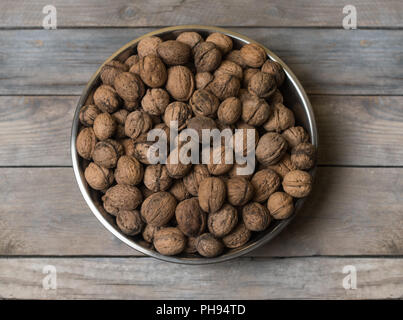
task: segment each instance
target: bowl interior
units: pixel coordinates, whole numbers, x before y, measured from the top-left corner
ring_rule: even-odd
[[[150,245],[141,239],[141,235],[132,237],[124,235],[116,225],[115,218],[107,213],[102,205],[100,192],[95,191],[88,187],[83,173],[89,162],[79,157],[76,151],[75,143],[77,135],[80,129],[79,111],[82,106],[93,102],[93,92],[101,83],[99,75],[102,65],[93,76],[87,85],[78,103],[73,122],[71,142],[71,149],[74,172],[81,191],[87,203],[94,214],[106,228],[121,240],[131,247],[143,253],[165,261],[189,264],[205,264],[225,261],[240,256],[249,252],[269,241],[281,231],[291,221],[301,208],[305,199],[300,199],[296,201],[294,214],[286,220],[273,220],[268,229],[263,232],[254,233],[248,243],[242,247],[226,251],[223,255],[210,259],[191,254],[184,254],[172,257],[162,255],[152,249]],[[311,137],[311,141],[317,148],[317,136],[315,120],[310,103],[301,85],[290,69],[271,51],[265,48],[269,58],[282,64],[286,74],[286,78],[283,85],[280,89],[284,97],[284,105],[293,110],[296,120],[296,125],[301,125],[307,130]],[[131,55],[136,53],[137,43],[143,38],[152,35],[157,35],[164,40],[175,39],[180,32],[187,31],[197,31],[205,38],[212,32],[223,32],[232,38],[234,43],[234,49],[238,49],[243,45],[254,41],[246,37],[220,28],[199,26],[181,26],[162,29],[152,32],[132,41],[117,51],[105,61],[116,60],[123,62]],[[311,170],[311,174],[315,175],[315,170]]]

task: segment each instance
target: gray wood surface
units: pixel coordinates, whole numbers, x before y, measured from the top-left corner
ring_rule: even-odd
[[[274,259],[251,259],[245,258],[212,266],[186,266],[161,262],[148,258],[79,258],[71,259],[61,258],[21,259],[0,259],[0,277],[2,281],[0,288],[0,298],[75,299],[182,299],[191,297],[199,299],[296,299],[373,299],[386,298],[390,299],[403,297],[403,259],[326,258]],[[42,282],[47,275],[43,272],[45,266],[55,266],[57,290],[44,290]],[[345,266],[354,266],[356,271],[357,289],[347,290],[343,287],[343,279],[350,274],[343,273]]]
[[[402,58],[403,46],[403,30],[371,30],[315,29],[273,28],[231,28],[248,36],[270,48],[286,62],[302,82],[307,92],[315,94],[372,95],[401,95],[403,84],[403,62]],[[106,58],[119,48],[131,40],[153,29],[86,29],[74,30],[70,29],[56,30],[0,30],[0,54],[2,66],[0,70],[0,95],[63,95],[80,94],[91,76]]]
[[[199,24],[225,26],[253,26],[276,27],[281,26],[304,27],[336,27],[341,28],[344,15],[342,9],[346,4],[355,5],[357,9],[358,27],[403,27],[402,15],[403,5],[400,0],[385,0],[380,2],[371,0],[351,0],[345,3],[337,0],[312,0],[303,4],[297,0],[250,0],[246,2],[242,0],[173,0],[163,1],[153,0],[149,1],[135,0],[78,0],[72,1],[54,0],[50,3],[58,9],[58,27],[134,27],[191,24]],[[30,28],[41,27],[44,16],[41,9],[51,2],[44,0],[28,1],[20,0],[3,0],[0,15],[0,27],[23,27]]]
[[[319,168],[313,193],[305,207],[286,230],[270,243],[254,252],[250,255],[265,257],[273,256],[354,255],[403,255],[403,209],[403,168]],[[2,203],[0,213],[0,255],[12,256],[17,255],[53,255],[58,256],[69,255],[98,255],[102,256],[125,255],[139,255],[118,240],[101,225],[86,205],[77,187],[71,168],[1,168],[0,173],[0,203]]]
[[[382,96],[378,97],[366,96],[320,96],[312,95],[311,99],[314,109],[320,137],[319,165],[389,166],[403,166],[403,149],[396,146],[403,145],[403,97],[396,97]],[[69,150],[71,125],[78,97],[72,96],[0,96],[0,134],[7,143],[0,144],[0,166],[71,166],[71,161]]]

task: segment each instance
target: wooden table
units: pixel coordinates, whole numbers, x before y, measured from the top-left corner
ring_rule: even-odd
[[[47,1],[2,0],[0,8],[0,298],[37,298],[41,299],[90,298],[226,298],[230,299],[309,298],[359,299],[364,298],[403,298],[403,2],[399,0],[377,2],[370,0],[349,0],[357,8],[358,30],[343,30],[343,4],[336,0],[313,0],[303,5],[297,0],[288,1],[234,0],[102,1],[98,0],[52,1],[57,10],[58,30],[42,29],[43,9]],[[69,152],[70,131],[73,114],[80,94],[92,74],[107,57],[127,42],[158,27],[179,24],[202,24],[228,27],[261,42],[275,52],[290,66],[307,90],[314,108],[320,136],[320,147],[318,179],[308,205],[286,230],[272,242],[248,256],[231,262],[204,266],[188,266],[165,263],[141,255],[120,242],[97,221],[84,202],[74,179]],[[44,289],[43,280],[51,269],[53,265],[57,273],[57,290]],[[349,277],[354,277],[356,269],[357,289],[349,287]]]

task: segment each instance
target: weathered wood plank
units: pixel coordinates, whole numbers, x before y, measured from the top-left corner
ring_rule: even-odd
[[[295,219],[287,229],[269,244],[253,253],[252,256],[282,256],[341,255],[403,255],[403,199],[401,195],[403,191],[403,168],[319,168],[315,188],[304,209]],[[138,253],[128,248],[103,228],[87,207],[79,191],[70,168],[1,168],[0,173],[0,204],[0,255],[137,255]]]
[[[155,1],[125,0],[106,1],[93,0],[69,1],[55,0],[51,2],[57,9],[58,27],[136,27],[187,24],[197,24],[201,21],[205,24],[225,26],[258,26],[277,27],[281,26],[306,27],[342,27],[342,21],[345,15],[342,10],[345,4],[335,0],[315,0],[303,5],[297,0],[286,1],[276,0],[269,1],[259,0],[248,1],[247,6],[243,0],[224,0],[219,2],[212,0],[195,1],[183,0]],[[352,0],[347,3],[357,7],[358,27],[403,27],[402,13],[403,6],[400,0],[388,0],[381,3],[368,0]],[[45,0],[27,2],[23,0],[8,0],[2,1],[0,13],[0,27],[42,27],[42,21],[45,16],[42,12],[42,8],[49,3]]]
[[[320,141],[319,164],[334,165],[387,166],[403,166],[403,149],[396,146],[403,145],[403,97],[323,96],[311,96],[319,130]],[[0,96],[0,139],[5,142],[0,145],[0,166],[67,166],[71,165],[69,150],[69,144],[71,124],[78,97],[68,96],[32,96],[20,97]]]
[[[401,40],[403,36],[403,30],[358,30],[352,31],[328,29],[252,28],[235,28],[234,30],[246,35],[264,44],[280,56],[293,70],[302,82],[308,93],[325,94],[401,95],[403,84],[403,44]],[[77,30],[4,30],[0,31],[0,95],[81,94],[86,83],[102,62],[117,49],[129,41],[149,31],[151,29],[85,29]]]
[[[403,259],[314,258],[272,259],[239,259],[235,261],[213,265],[185,267],[181,265],[165,263],[148,258],[123,258],[35,259],[18,258],[20,259],[0,259],[0,298],[23,299],[202,299],[386,299],[403,297]],[[343,279],[349,275],[342,272],[346,265],[355,266],[357,274],[357,289],[346,290],[343,285]],[[56,290],[44,290],[42,282],[47,275],[43,273],[43,268],[50,265],[56,267]]]

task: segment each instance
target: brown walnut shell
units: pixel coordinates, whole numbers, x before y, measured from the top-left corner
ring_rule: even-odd
[[[160,228],[161,227],[156,227],[149,224],[146,224],[144,229],[142,233],[143,238],[146,242],[151,243],[153,242],[155,232],[159,230]]]
[[[240,88],[240,83],[239,79],[233,76],[226,74],[222,74],[215,77],[213,81],[207,86],[207,90],[211,91],[212,93],[222,101],[230,97],[236,97]]]
[[[156,88],[152,89],[148,89],[145,95],[142,99],[141,104],[144,110],[145,111],[151,115],[158,116],[164,114],[165,110],[167,107],[169,103],[169,94],[163,89],[159,88]]]
[[[308,173],[304,171],[299,170],[295,170],[288,173],[284,178],[282,183],[284,191],[290,195],[295,198],[299,198],[306,197],[311,192],[312,188],[312,176]]]
[[[105,84],[111,86],[113,86],[115,77],[121,72],[127,72],[129,68],[128,67],[127,65],[122,63],[118,61],[111,61],[107,63],[103,66],[103,67],[100,74],[100,77],[104,85]]]
[[[155,165],[150,165],[146,167],[144,175],[144,183],[146,187],[154,192],[165,191],[169,188],[172,182],[171,178],[168,174],[168,172],[165,166],[161,164],[153,164]]]
[[[289,109],[285,107],[282,103],[274,104],[273,110],[270,116],[267,121],[263,126],[265,130],[270,132],[274,131],[276,132],[280,132],[294,126],[295,122],[295,118],[293,112]]]
[[[120,184],[133,185],[137,185],[142,182],[143,174],[143,168],[140,162],[135,158],[131,156],[124,155],[119,158],[115,172],[115,177],[116,181]]]
[[[133,156],[142,163],[145,164],[151,164],[151,163],[148,156],[149,152],[152,152],[153,146],[156,142],[149,142],[145,141],[147,142],[139,142],[134,144]]]
[[[250,81],[253,76],[261,70],[254,68],[246,68],[248,69],[244,70],[243,75],[242,84],[243,88],[247,89]]]
[[[240,99],[236,97],[230,97],[226,99],[219,105],[219,107],[217,112],[217,116],[220,121],[225,124],[233,124],[237,122],[241,115],[242,109],[242,105]]]
[[[285,175],[289,172],[297,169],[293,163],[292,164],[290,156],[287,152],[281,159],[279,162],[273,165],[266,167],[274,171],[283,179]]]
[[[175,217],[178,224],[178,228],[186,235],[191,237],[195,237],[201,234],[205,229],[207,220],[206,215],[202,210],[199,205],[198,198],[194,197],[194,198],[187,199],[179,202],[175,210]]]
[[[246,228],[251,231],[264,231],[270,225],[271,219],[269,212],[267,208],[261,204],[257,202],[252,202],[245,205],[242,209],[242,217]]]
[[[177,201],[182,201],[191,197],[191,194],[189,193],[184,185],[183,180],[176,180],[172,186],[169,190],[170,193],[175,197]]]
[[[210,159],[208,165],[207,163],[207,167],[209,171],[212,175],[221,175],[227,172],[232,168],[233,164],[233,156],[232,159],[228,153],[226,152],[231,153],[233,152],[231,148],[226,148],[225,145],[220,145],[215,147],[210,150]]]
[[[307,170],[311,169],[314,165],[315,164],[316,152],[315,148],[312,144],[304,142],[303,142],[292,148],[291,153],[291,161],[295,166],[297,169],[302,170]]]
[[[294,206],[293,199],[291,196],[284,192],[276,192],[270,196],[267,203],[267,207],[272,217],[277,220],[285,219],[291,216],[291,215],[294,211]]]
[[[221,208],[224,203],[226,195],[226,191],[225,184],[220,178],[216,177],[210,177],[201,181],[199,185],[198,196],[200,206],[203,211],[212,213],[217,211]]]
[[[262,164],[266,166],[272,165],[280,161],[280,160],[285,153],[288,147],[287,142],[279,133],[269,132],[260,137],[258,144],[256,148],[256,157],[258,161]]]
[[[115,89],[110,86],[106,85],[100,85],[95,91],[93,97],[95,105],[103,112],[107,112],[112,113],[116,111],[119,107],[120,103],[120,99],[117,92],[116,93]]]
[[[83,158],[87,160],[91,160],[93,152],[95,148],[97,141],[94,131],[92,127],[87,127],[89,128],[85,128],[80,131],[77,137],[76,144],[77,153]]]
[[[190,171],[192,167],[192,163],[185,164],[181,162],[180,154],[181,153],[176,150],[178,149],[174,149],[169,155],[166,162],[166,166],[168,173],[172,178],[177,179],[182,178]]]
[[[139,69],[139,73],[142,80],[145,84],[152,88],[156,88],[160,87],[164,85],[167,79],[167,71],[165,65],[159,57],[153,55],[149,55],[144,57],[140,60]]]
[[[93,126],[94,132],[96,136],[99,140],[105,140],[113,136],[117,128],[117,124],[115,120],[110,114],[105,112],[100,114],[95,118]]]
[[[218,98],[208,91],[203,89],[197,89],[193,94],[189,101],[189,103],[195,115],[201,116],[214,117],[216,113],[219,106],[219,102]]]
[[[300,126],[295,126],[297,127],[292,127],[286,130],[282,133],[282,137],[286,140],[290,148],[294,148],[295,147],[301,143],[304,143],[309,141],[309,135],[305,130],[304,128]]]
[[[140,59],[138,55],[137,54],[133,54],[135,55],[132,55],[125,60],[125,64],[129,67],[129,70],[133,65],[138,64]]]
[[[144,223],[141,218],[140,212],[137,210],[120,210],[117,215],[116,218],[116,222],[121,231],[125,234],[131,236],[137,235],[137,234],[141,233],[144,227]]]
[[[210,131],[217,128],[216,122],[211,118],[203,116],[197,116],[190,119],[186,122],[187,126],[188,129],[192,129],[196,131],[198,135],[199,141],[202,142],[203,136],[203,130],[210,130]]]
[[[248,83],[248,90],[250,93],[255,95],[261,98],[266,98],[272,95],[275,91],[277,89],[276,84],[275,78],[271,75],[267,73],[261,72],[259,71],[254,74],[250,79]]]
[[[212,33],[206,38],[206,42],[211,42],[215,44],[216,46],[221,52],[224,55],[231,51],[233,46],[233,43],[231,38],[226,35],[222,33],[214,32],[216,33]]]
[[[92,155],[93,161],[97,164],[106,168],[113,168],[115,167],[120,156],[122,156],[124,151],[122,146],[116,141],[111,139],[101,141],[96,144]]]
[[[139,76],[135,74],[128,72],[121,72],[115,77],[114,84],[116,91],[123,100],[130,102],[135,102],[143,96],[145,92],[145,88],[143,83]]]
[[[240,222],[231,233],[222,238],[222,240],[225,246],[229,248],[237,248],[242,246],[248,242],[251,236],[251,231],[246,228],[245,224],[242,222]]]
[[[108,189],[102,199],[106,204],[112,208],[119,210],[133,210],[137,208],[141,203],[143,198],[141,191],[137,187],[118,184]]]
[[[202,42],[194,48],[194,62],[197,72],[209,72],[213,71],[218,68],[221,62],[222,56],[220,51],[213,42]]]
[[[191,53],[191,48],[186,44],[182,42],[174,40],[168,40],[163,42],[158,45],[157,51],[159,55],[166,65],[181,65],[185,64],[189,61]]]
[[[242,101],[242,120],[246,123],[253,126],[259,126],[265,123],[269,117],[271,112],[271,109],[269,105],[265,100],[260,98],[256,96],[250,96],[250,97]]]
[[[247,66],[245,62],[243,60],[240,53],[240,50],[232,50],[226,55],[225,59],[233,62],[237,64],[243,68],[246,68]]]
[[[244,62],[249,66],[254,68],[258,68],[262,66],[265,61],[266,61],[267,57],[266,51],[260,46],[259,45],[254,43],[250,43],[243,46],[240,50],[240,54]]]
[[[178,129],[181,130],[186,126],[186,121],[192,117],[192,111],[189,105],[183,102],[180,102],[177,101],[170,103],[165,110],[163,118],[165,124],[169,127],[173,125],[172,121],[177,121]]]
[[[157,49],[159,44],[163,42],[162,41],[159,37],[153,36],[140,40],[137,46],[137,51],[139,58],[141,58],[150,55],[158,55]]]
[[[254,191],[252,184],[246,179],[242,177],[236,177],[228,179],[226,182],[227,199],[230,204],[234,206],[242,206],[249,202],[252,199]]]
[[[83,125],[88,127],[93,125],[95,118],[102,112],[94,105],[84,105],[80,110],[79,118],[81,123]]]
[[[175,39],[178,41],[183,43],[187,45],[192,49],[194,49],[199,43],[203,42],[203,38],[202,37],[199,33],[190,31],[191,32],[183,32]]]
[[[237,64],[234,62],[228,60],[224,60],[218,68],[214,73],[215,77],[220,75],[225,74],[236,77],[241,80],[242,80],[243,76],[243,72],[242,67]]]
[[[170,256],[179,254],[185,249],[186,245],[186,238],[183,234],[178,228],[172,227],[163,228],[155,232],[154,237],[153,243],[156,250],[160,253],[164,255]]]
[[[213,234],[216,237],[220,238],[230,233],[237,224],[238,222],[238,213],[236,209],[232,206],[228,204],[224,204],[221,209],[215,212],[208,215],[208,219],[207,223],[209,232]]]
[[[277,88],[278,87],[280,87],[283,83],[285,78],[285,74],[283,69],[280,63],[271,60],[267,60],[263,65],[261,69],[262,72],[267,73],[273,76],[275,80]]]
[[[90,187],[96,190],[104,190],[108,188],[113,182],[114,180],[114,176],[112,171],[108,169],[91,162],[85,170],[84,173],[85,178]]]
[[[206,233],[204,233],[196,239],[196,248],[198,253],[203,256],[208,258],[212,258],[219,255],[223,252],[224,247],[221,241],[215,238],[212,234]]]
[[[175,66],[168,69],[168,76],[166,84],[166,89],[175,100],[182,101],[187,101],[192,95],[195,87],[195,83],[194,76],[190,69],[184,66]]]
[[[127,136],[133,139],[137,138],[142,134],[147,132],[151,129],[153,125],[151,117],[145,112],[140,111],[136,110],[138,111],[134,111],[128,115],[125,124],[125,132]]]
[[[205,179],[211,176],[210,175],[210,174],[206,166],[207,165],[199,164],[195,164],[192,171],[183,178],[183,182],[185,187],[190,194],[194,196],[197,196],[200,183]]]
[[[141,206],[141,214],[143,218],[147,223],[157,227],[165,226],[171,219],[174,215],[176,206],[177,204],[176,200],[170,193],[161,191],[151,195],[145,199]]]
[[[214,76],[209,72],[198,72],[200,73],[196,73],[195,78],[196,88],[199,89],[205,89],[208,85],[214,78]]]
[[[271,194],[278,190],[281,184],[280,178],[273,170],[269,169],[264,169],[256,172],[252,178],[251,182],[255,190],[254,201],[259,202],[263,202],[267,200]]]

